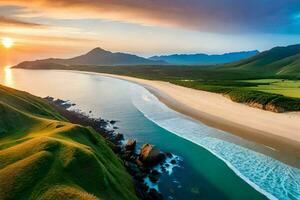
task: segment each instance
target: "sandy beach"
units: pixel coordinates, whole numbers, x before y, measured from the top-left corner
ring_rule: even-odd
[[[290,153],[295,153],[299,155],[300,151],[300,112],[276,113],[255,108],[242,104],[234,102],[222,95],[214,93],[192,89],[172,84],[167,82],[146,80],[137,78],[107,74],[102,74],[102,75],[129,81],[142,85],[169,107],[192,118],[208,125],[240,136],[246,139],[263,144],[279,151],[287,151]]]

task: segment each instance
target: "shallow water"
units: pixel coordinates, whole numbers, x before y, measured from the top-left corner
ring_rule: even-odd
[[[269,148],[249,142],[225,132],[206,126],[170,109],[162,103],[154,96],[141,86],[121,80],[104,77],[99,75],[67,71],[19,70],[6,70],[0,78],[0,82],[8,86],[23,90],[42,97],[49,96],[70,100],[77,104],[75,108],[87,112],[92,111],[92,116],[116,120],[120,132],[124,133],[126,138],[136,138],[140,144],[146,142],[154,144],[164,151],[169,151],[179,156],[181,160],[178,167],[173,167],[173,173],[164,173],[158,185],[159,189],[167,199],[263,199],[267,197],[275,199],[300,199],[300,170],[283,163],[275,159],[277,152]],[[266,155],[273,155],[272,157]]]

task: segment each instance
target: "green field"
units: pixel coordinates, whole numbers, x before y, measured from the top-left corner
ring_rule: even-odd
[[[257,83],[259,85],[255,87],[249,87],[249,89],[254,90],[270,93],[279,94],[289,97],[291,97],[300,98],[300,81],[298,80],[293,80],[275,79],[260,79],[256,80],[247,80],[243,82],[253,83]]]
[[[33,96],[27,93],[11,89],[0,85],[0,193],[0,199],[15,199],[22,200],[39,199],[54,200],[59,199],[94,200],[99,199],[116,200],[125,199],[132,200],[137,199],[131,178],[123,166],[122,162],[112,151],[108,146],[105,140],[96,132],[93,129],[70,123],[56,112],[49,104],[42,99]]]

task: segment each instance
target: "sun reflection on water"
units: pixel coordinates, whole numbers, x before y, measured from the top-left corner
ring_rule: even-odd
[[[11,66],[5,66],[4,71],[4,85],[5,85],[9,87],[13,87],[14,83],[11,69]]]

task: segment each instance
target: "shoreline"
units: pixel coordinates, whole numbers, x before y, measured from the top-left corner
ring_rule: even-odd
[[[179,102],[174,99],[169,95],[161,91],[157,88],[154,86],[152,86],[148,83],[139,83],[135,80],[128,80],[130,79],[134,79],[136,78],[126,77],[121,76],[113,77],[111,77],[116,75],[107,74],[104,74],[92,72],[81,71],[77,71],[77,72],[82,73],[99,75],[101,76],[114,78],[121,79],[125,81],[129,81],[134,83],[140,85],[145,88],[157,97],[161,102],[165,104],[170,108],[172,104],[176,106],[178,106],[171,109],[178,111],[179,107],[181,109],[185,109],[185,111],[180,111],[180,113],[183,113],[187,111],[189,107],[185,105],[180,106],[182,102]],[[214,154],[216,156],[224,162],[225,162],[228,167],[232,169],[235,173],[237,175],[259,192],[272,199],[272,194],[270,197],[270,194],[266,192],[262,188],[260,191],[260,187],[254,187],[257,185],[252,185],[250,180],[250,184],[247,180],[248,179],[244,177],[233,169],[234,167],[230,166],[226,161]],[[203,122],[204,124],[204,120],[208,120],[206,124],[210,123],[213,125],[209,125],[217,128],[218,124],[216,125],[214,120],[216,120],[216,116],[210,116],[212,119],[206,118],[210,115],[207,113],[203,113],[201,114],[205,115],[203,121],[201,120],[197,120]],[[187,114],[185,114],[189,116],[194,119],[196,119],[195,118],[191,116],[195,111],[196,110],[189,108],[191,109],[191,113],[191,115]],[[147,80],[139,79],[137,80],[141,81],[145,81],[148,82]],[[151,82],[161,82],[159,81],[148,81]],[[169,104],[168,104],[164,101],[170,101]],[[168,84],[170,83],[165,82],[162,83],[170,85]],[[220,95],[222,98],[226,98],[224,96]],[[239,125],[238,129],[239,128],[244,128]],[[274,148],[268,146],[266,146],[272,149]],[[273,139],[274,136],[269,136]],[[68,70],[62,70],[64,71],[70,71]],[[293,115],[295,114],[299,114],[297,113],[293,113]],[[238,105],[242,105],[244,104],[240,104]],[[276,151],[275,148],[274,151]],[[187,89],[189,88],[184,88]],[[266,112],[268,111],[263,111]]]
[[[277,151],[291,153],[296,156],[300,154],[300,113],[295,112],[285,113],[275,113],[255,108],[239,103],[234,102],[220,94],[213,93],[184,87],[161,81],[156,81],[148,80],[125,76],[101,73],[94,73],[108,77],[120,79],[138,84],[144,87],[159,99],[159,100],[170,108],[174,110],[190,117],[195,120],[210,126],[239,136],[245,139],[264,145]],[[291,160],[282,156],[281,160],[298,167],[300,167],[300,161]],[[250,118],[250,123],[248,123],[248,119],[244,118]],[[198,105],[197,100],[200,100]]]
[[[43,98],[45,100],[59,113],[71,123],[93,128],[97,133],[103,137],[109,147],[119,158],[131,177],[134,184],[137,196],[142,200],[152,200],[150,199],[160,200],[164,199],[158,188],[158,183],[162,175],[167,172],[167,168],[173,168],[179,164],[179,157],[169,152],[163,152],[149,143],[145,143],[140,146],[136,145],[138,141],[132,138],[125,139],[123,134],[118,132],[116,126],[114,126],[117,121],[91,117],[86,113],[85,113],[80,110],[67,110],[77,104],[68,101],[48,96]],[[158,155],[154,155],[151,159],[147,157],[148,156],[142,152],[146,150],[145,149],[153,152],[154,150],[159,152]],[[148,179],[149,183],[145,180]]]

